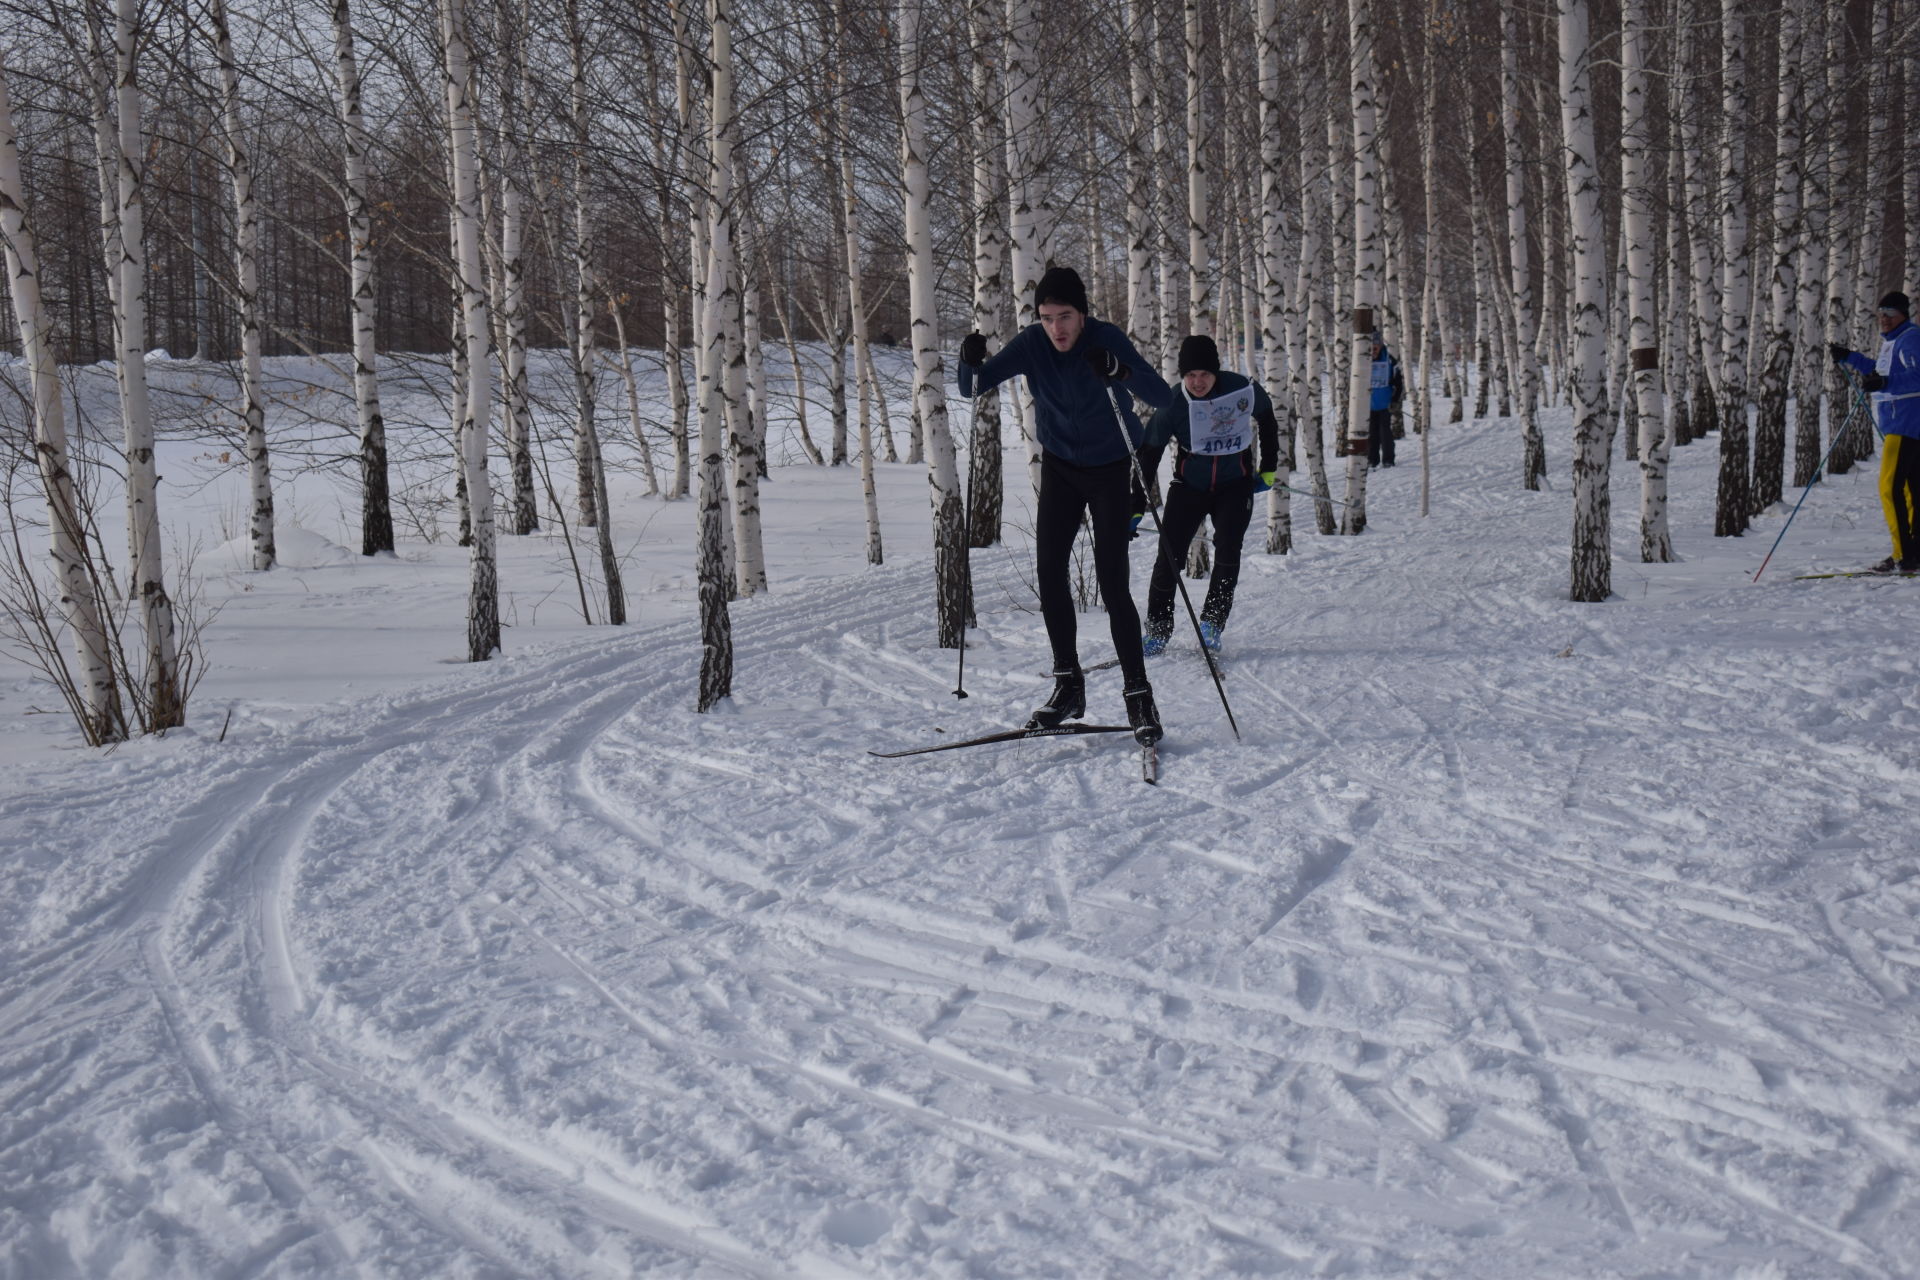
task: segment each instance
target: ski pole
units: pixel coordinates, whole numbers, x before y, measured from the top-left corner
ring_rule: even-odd
[[[1835,451],[1846,438],[1855,417],[1864,401],[1860,395],[1855,376],[1850,370],[1843,370],[1854,389],[1851,406],[1840,427],[1836,430],[1828,452],[1817,467],[1812,478],[1804,488],[1792,511],[1766,556],[1749,581],[1757,582],[1815,483],[1819,481]]]
[[[973,433],[973,448],[969,448],[969,459],[965,498],[966,508],[963,518],[963,555],[968,558],[968,594],[967,607],[960,621],[960,631],[957,685],[952,694],[958,699],[966,699],[968,695],[964,688],[964,672],[968,623],[972,614],[972,584],[970,568],[971,536],[971,522],[974,512],[974,476],[979,461],[977,456],[978,434],[976,429]],[[981,394],[978,390],[971,401],[973,419],[977,421]]]
[[[1329,503],[1333,505],[1357,509],[1354,504],[1340,500],[1333,499],[1329,496],[1319,495],[1285,485],[1275,484],[1270,487],[1300,496],[1307,497],[1315,501]]]
[[[1176,568],[1174,579],[1187,612],[1236,741],[1241,738],[1213,652],[1205,645],[1198,618],[1183,578]],[[1157,504],[1152,501],[1139,461],[1113,386],[1109,384],[1107,391],[1118,429],[1126,447],[1134,480],[1148,496],[1148,511],[1152,515],[1154,530],[1157,536],[1162,532]]]

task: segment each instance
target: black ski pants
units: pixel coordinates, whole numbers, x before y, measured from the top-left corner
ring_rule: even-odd
[[[1077,619],[1071,576],[1072,548],[1085,514],[1091,527],[1096,578],[1107,611],[1113,643],[1128,688],[1146,683],[1139,617],[1130,593],[1128,549],[1130,538],[1130,457],[1095,466],[1078,466],[1043,452],[1036,524],[1036,575],[1041,606],[1056,670],[1078,668]]]
[[[1176,578],[1187,557],[1188,548],[1203,520],[1211,519],[1214,530],[1213,567],[1200,618],[1224,630],[1234,602],[1245,534],[1250,526],[1254,502],[1254,479],[1250,475],[1208,490],[1192,487],[1177,481],[1168,486],[1159,547],[1151,579],[1147,607],[1147,631],[1166,637],[1173,631]]]
[[[1392,434],[1390,409],[1370,410],[1369,419],[1368,458],[1370,466],[1395,466],[1395,441]]]

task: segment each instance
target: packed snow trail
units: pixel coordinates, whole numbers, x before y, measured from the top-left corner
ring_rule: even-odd
[[[983,625],[968,645],[968,700],[952,698],[953,652],[932,648],[923,560],[736,606],[736,698],[707,717],[690,711],[697,659],[685,621],[627,628],[215,741],[190,735],[24,770],[0,792],[0,1276],[36,1276],[1480,1276],[1904,1276],[1920,1252],[1920,849],[1920,691],[1913,648],[1920,597],[1897,582],[1845,601],[1818,582],[1746,586],[1741,543],[1704,546],[1696,565],[1620,566],[1615,603],[1564,603],[1563,498],[1516,491],[1505,434],[1437,440],[1448,482],[1429,522],[1396,517],[1393,472],[1374,479],[1374,533],[1248,558],[1225,657],[1245,741],[1235,745],[1190,635],[1149,667],[1169,733],[1160,787],[1140,787],[1133,744],[1091,735],[889,761],[865,754],[1017,725],[1045,692],[1046,645],[1015,554],[975,553]],[[1119,677],[1089,676],[1089,720],[1118,716]],[[1086,614],[1082,652],[1104,648],[1104,624]]]

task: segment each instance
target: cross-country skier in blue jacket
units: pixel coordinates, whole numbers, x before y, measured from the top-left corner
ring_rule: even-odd
[[[1880,474],[1880,494],[1892,541],[1892,555],[1871,568],[1875,573],[1920,573],[1920,330],[1911,322],[1911,304],[1907,294],[1894,290],[1879,300],[1878,323],[1883,336],[1877,358],[1871,360],[1838,344],[1829,344],[1833,359],[1862,373],[1861,386],[1869,393],[1883,441]]]
[[[1143,744],[1160,740],[1161,727],[1144,666],[1139,618],[1130,593],[1128,562],[1131,454],[1143,434],[1130,395],[1158,409],[1171,399],[1172,391],[1116,325],[1089,317],[1085,286],[1073,269],[1051,266],[1035,290],[1038,319],[989,359],[984,336],[971,332],[961,344],[957,383],[961,395],[971,397],[1023,374],[1033,398],[1036,433],[1043,450],[1035,532],[1036,579],[1053,658],[1054,693],[1032,716],[1034,726],[1051,727],[1085,714],[1085,682],[1077,651],[1077,625],[1070,573],[1072,545],[1085,513],[1091,525],[1096,574],[1123,674],[1128,721]],[[1125,429],[1115,420],[1114,398]],[[1109,387],[1128,394],[1109,397]]]

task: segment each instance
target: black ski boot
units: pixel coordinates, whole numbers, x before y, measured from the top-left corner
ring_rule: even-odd
[[[1125,689],[1123,693],[1129,724],[1137,741],[1144,746],[1152,746],[1162,739],[1164,734],[1157,712],[1150,685],[1144,682],[1139,685]]]
[[[1083,670],[1076,666],[1066,670],[1057,670],[1053,673],[1055,684],[1053,692],[1047,703],[1034,711],[1027,728],[1056,728],[1065,720],[1082,718],[1085,714],[1085,684]]]

